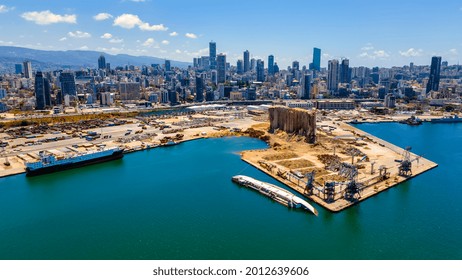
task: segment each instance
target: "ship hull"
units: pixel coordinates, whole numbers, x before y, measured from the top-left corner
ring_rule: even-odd
[[[123,158],[123,150],[119,150],[110,155],[98,158],[91,159],[83,161],[73,163],[57,165],[46,167],[41,168],[32,170],[26,167],[26,176],[35,176],[52,173],[76,168],[94,164],[115,160]]]

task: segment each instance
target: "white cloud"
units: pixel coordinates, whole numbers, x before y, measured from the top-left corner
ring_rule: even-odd
[[[176,32],[172,32],[168,35],[173,37],[175,36],[178,36],[178,33]]]
[[[209,50],[208,48],[204,48],[202,49],[201,49],[195,52],[184,51],[184,53],[188,55],[189,56],[195,57],[199,57],[204,55],[209,54]]]
[[[458,53],[457,49],[453,48],[454,49],[451,49],[450,48],[449,53],[453,55],[458,55]]]
[[[137,26],[140,30],[147,31],[164,31],[168,30],[168,28],[162,24],[155,25],[151,25],[147,22],[143,22],[137,15],[129,14],[121,14],[123,15],[117,17],[114,21],[113,25],[115,26],[119,26],[126,29],[131,29]]]
[[[197,37],[197,35],[193,33],[186,33],[185,36],[192,39],[196,39]]]
[[[362,47],[361,50],[366,51],[373,50],[374,48],[372,46],[368,45],[369,46]]]
[[[386,52],[383,50],[376,50],[378,51],[374,51],[373,53],[375,57],[380,58],[388,58],[390,55]]]
[[[175,53],[180,54],[182,53],[181,50],[177,49],[175,52]]]
[[[145,31],[165,31],[169,29],[162,24],[156,25],[150,25],[147,23],[141,23],[143,24],[139,25],[139,29]]]
[[[79,48],[81,50],[88,50],[89,49],[88,46],[85,45]]]
[[[403,56],[408,57],[412,57],[421,56],[423,51],[422,49],[417,49],[411,48],[406,51],[399,51],[400,55]]]
[[[38,12],[37,11],[22,13],[21,17],[28,21],[32,21],[40,25],[46,25],[56,23],[77,23],[76,19],[76,15],[67,15],[69,14],[61,15],[55,14],[51,12],[48,10],[44,11]]]
[[[0,5],[0,13],[4,13],[8,12],[15,9],[13,8],[15,7],[8,7],[4,5]]]
[[[109,48],[99,47],[97,49],[98,51],[102,51],[112,53],[121,53],[123,50],[123,48],[119,48],[113,47]]]
[[[155,42],[156,41],[152,38],[148,38],[142,45],[148,47],[152,46]]]
[[[75,38],[90,38],[91,36],[91,34],[87,32],[77,31],[73,32],[68,32],[68,36]]]
[[[67,39],[67,37],[62,37],[62,38],[58,40],[60,41],[66,41]]]
[[[123,43],[123,39],[115,38],[113,38],[108,41],[111,43]]]
[[[163,40],[161,43],[165,45],[169,45],[167,44],[171,43],[167,40]]]
[[[108,33],[103,34],[100,38],[105,39],[111,39],[113,37],[112,34]]]
[[[113,25],[115,26],[119,26],[126,29],[131,29],[138,25],[142,24],[143,23],[137,15],[129,14],[121,14],[123,15],[117,17],[114,21]]]
[[[12,44],[15,44],[11,41],[4,41],[0,40],[0,44],[14,45]]]
[[[372,44],[368,43],[365,47],[361,48],[362,52],[359,55],[360,58],[364,58],[373,59],[371,60],[379,59],[384,60],[391,56],[391,55],[384,50],[376,50]]]
[[[129,0],[132,2],[144,2],[147,0]]]
[[[110,18],[114,18],[113,17],[111,14],[107,13],[100,13],[98,14],[93,17],[95,20],[100,21],[106,20]]]

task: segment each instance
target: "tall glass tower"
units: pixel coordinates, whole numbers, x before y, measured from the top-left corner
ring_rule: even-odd
[[[442,58],[440,57],[435,56],[433,57],[432,58],[430,72],[430,76],[427,84],[426,93],[430,92],[431,91],[438,91],[439,87],[440,75],[441,62]]]
[[[250,54],[248,50],[246,50],[246,52],[245,50],[243,54],[244,62],[244,73],[249,71],[250,69]]]
[[[274,73],[274,57],[273,55],[269,55],[268,58],[268,75],[273,75]]]
[[[312,61],[313,70],[315,70],[320,71],[321,67],[320,68],[321,60],[321,49],[317,48],[313,48],[313,63]]]
[[[212,42],[209,43],[209,53],[210,65],[210,69],[216,69],[216,63],[217,65],[216,58],[217,54],[216,53],[216,43],[212,41]]]

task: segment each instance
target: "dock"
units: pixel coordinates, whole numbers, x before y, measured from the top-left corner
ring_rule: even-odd
[[[421,156],[399,147],[343,122],[337,123],[330,122],[325,124],[336,128],[332,131],[325,132],[318,128],[317,135],[319,141],[315,144],[307,144],[295,137],[284,133],[266,134],[269,138],[270,148],[263,150],[244,151],[241,155],[241,159],[251,165],[265,173],[312,201],[332,212],[339,212],[393,187],[418,175],[437,167],[437,164]],[[268,131],[267,127],[261,126],[261,131]],[[403,169],[403,160],[409,164]]]

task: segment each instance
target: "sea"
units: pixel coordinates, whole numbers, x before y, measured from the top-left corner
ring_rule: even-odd
[[[0,259],[91,260],[134,260],[245,259],[307,259],[311,260],[348,259],[374,260],[441,259],[462,259],[462,148],[462,124],[436,124],[426,123],[420,126],[411,126],[395,123],[355,125],[361,129],[402,147],[411,146],[413,152],[440,164],[436,168],[409,180],[339,213],[332,213],[313,203],[319,212],[317,217],[305,211],[289,209],[251,190],[237,185],[231,181],[232,176],[240,174],[278,185],[283,185],[240,159],[240,151],[267,148],[266,142],[246,137],[237,137],[195,140],[176,145],[127,154],[123,159],[42,176],[28,178],[23,174],[0,179]]]

